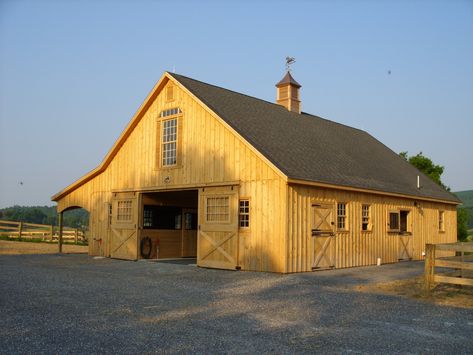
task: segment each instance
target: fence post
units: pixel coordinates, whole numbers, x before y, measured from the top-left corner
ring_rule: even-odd
[[[75,245],[76,244],[78,243],[78,229],[76,228],[74,232]]]
[[[427,291],[430,291],[432,287],[434,282],[435,262],[435,245],[433,244],[426,244],[426,248],[425,269],[424,271],[425,275],[425,287]]]
[[[58,252],[61,253],[62,253],[63,232],[63,212],[60,212],[58,215],[58,223],[59,227],[58,234]]]
[[[19,222],[18,229],[18,237],[20,241],[22,239],[23,223],[24,222]]]

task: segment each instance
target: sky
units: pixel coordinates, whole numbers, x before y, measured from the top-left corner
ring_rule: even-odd
[[[275,84],[285,75],[285,56],[296,57],[291,73],[302,86],[301,97],[303,111],[367,131],[395,152],[408,151],[411,156],[420,152],[446,168],[441,180],[454,191],[473,190],[473,1],[165,1],[52,1],[0,0],[0,208],[15,205],[53,205],[49,198],[97,166],[102,160],[164,71],[170,71],[273,102],[276,94]]]

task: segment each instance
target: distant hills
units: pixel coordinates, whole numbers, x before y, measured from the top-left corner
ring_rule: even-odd
[[[463,205],[460,207],[464,208],[469,207],[473,207],[473,190],[466,190],[468,191],[464,191],[454,192],[454,193],[461,201],[462,199]]]
[[[464,203],[458,207],[461,209],[465,209],[467,216],[467,228],[469,229],[473,229],[473,190],[466,190],[468,191],[464,191],[454,192],[454,194]]]

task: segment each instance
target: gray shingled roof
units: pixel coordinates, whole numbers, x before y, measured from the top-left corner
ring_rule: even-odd
[[[290,112],[282,106],[202,82],[180,75],[169,73],[223,119],[255,148],[290,178],[336,185],[359,188],[460,202],[455,196],[444,189],[369,134],[361,130],[305,113],[299,114]],[[420,176],[421,189],[417,189],[417,175]]]

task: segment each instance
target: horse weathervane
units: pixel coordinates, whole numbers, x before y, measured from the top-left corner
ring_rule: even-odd
[[[286,59],[286,69],[289,73],[291,70],[290,66],[296,62],[295,58],[293,57],[291,57],[287,56]]]

